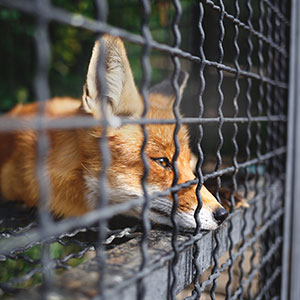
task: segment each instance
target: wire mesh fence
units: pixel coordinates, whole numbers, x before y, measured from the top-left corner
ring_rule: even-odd
[[[279,299],[282,265],[283,229],[287,115],[289,32],[290,28],[290,1],[195,1],[125,1],[119,2],[93,1],[93,19],[80,12],[75,13],[63,6],[63,1],[35,0],[0,0],[1,9],[21,13],[34,20],[35,74],[33,82],[36,105],[36,113],[23,116],[17,112],[0,118],[0,180],[2,197],[9,192],[6,184],[19,184],[8,176],[19,172],[24,179],[27,171],[23,166],[12,172],[7,166],[29,151],[24,143],[21,152],[10,157],[16,146],[11,140],[20,141],[29,133],[34,136],[33,153],[34,175],[38,179],[32,184],[38,192],[38,201],[23,200],[35,207],[3,200],[1,204],[0,233],[0,296],[33,299],[52,297],[61,299]],[[80,113],[53,118],[47,106],[55,88],[50,72],[54,55],[53,24],[60,24],[92,35],[93,39],[101,38],[93,53],[100,53],[90,65],[83,93]],[[70,213],[71,218],[56,218],[53,202],[56,195],[55,178],[60,191],[76,190],[74,200],[67,191],[62,198],[69,212],[78,205],[80,213]],[[135,78],[140,84],[140,97],[133,88],[127,62],[123,63],[118,76],[119,61],[125,62],[123,48],[111,36],[118,36],[124,41]],[[49,172],[54,148],[66,144],[80,148],[57,161],[55,173]],[[67,181],[62,175],[77,158],[74,152],[82,154],[75,172],[85,183],[73,180],[69,186],[63,184]],[[204,186],[214,195],[209,198],[214,206],[219,201],[228,211],[229,215],[219,208],[205,216],[207,201]],[[122,12],[140,11],[134,15],[141,23],[132,30]],[[120,93],[127,102],[124,110],[115,104],[119,80],[124,88]],[[92,147],[85,151],[87,138],[75,140],[82,132],[86,136],[96,138]],[[92,192],[85,194],[84,202],[76,204],[77,196],[92,185]],[[160,80],[168,71],[170,78],[150,88],[152,82]],[[126,138],[126,143],[117,138],[120,131]],[[149,145],[153,146],[157,155],[150,155]],[[171,150],[169,157],[166,152],[165,139]],[[22,187],[19,200],[26,198]],[[25,191],[30,183],[21,181]],[[119,168],[115,161],[126,160]],[[186,139],[188,124],[191,140]],[[188,164],[182,162],[187,151]],[[158,17],[159,26],[155,25],[154,16]],[[93,174],[93,181],[83,176]],[[192,175],[184,176],[189,168]],[[137,56],[141,63],[135,67]],[[79,71],[85,75],[86,66]],[[160,167],[158,174],[152,170]],[[131,54],[131,48],[139,49]]]

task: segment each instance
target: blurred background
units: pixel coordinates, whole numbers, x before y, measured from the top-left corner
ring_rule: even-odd
[[[14,10],[0,8],[0,30],[1,42],[0,53],[1,67],[0,90],[0,112],[4,113],[16,104],[34,101],[33,82],[35,71],[36,55],[34,45],[34,39],[35,21],[32,17]],[[52,22],[50,26],[50,33],[52,56],[49,77],[52,96],[71,96],[80,99],[93,44],[98,35],[85,30],[59,24]],[[140,35],[143,9],[137,0],[109,0],[108,23]],[[172,45],[174,40],[171,28],[175,10],[171,1],[161,1],[151,1],[151,15],[149,23],[153,39],[161,43]],[[181,48],[199,57],[200,32],[197,25],[199,21],[199,8],[197,3],[187,0],[181,0],[183,13],[180,22],[180,29],[182,36]],[[191,75],[181,104],[183,115],[195,117],[199,116],[200,64],[181,59],[181,68]],[[204,14],[202,23],[205,34],[204,49],[206,60],[220,62],[219,36],[221,32],[218,23],[219,13],[212,9],[207,9]],[[214,67],[205,66],[204,72],[205,80],[205,87],[203,95],[204,111],[204,117],[217,117],[221,96],[217,89],[219,78],[218,70]],[[237,41],[241,53],[238,59],[241,69],[258,73],[258,42],[256,37],[250,36],[248,31],[240,28]],[[240,92],[237,100],[239,108],[238,117],[246,117],[248,108],[253,116],[257,115],[257,105],[255,99],[259,99],[258,87],[255,80],[251,80],[251,87],[250,92],[252,101],[251,105],[247,102],[246,93],[248,85],[247,79],[240,77],[238,81]],[[224,117],[233,117],[235,113],[233,101],[237,91],[234,73],[223,72],[223,81],[221,86],[224,98],[222,109]],[[152,76],[152,84],[156,83],[172,74],[173,66],[171,59],[168,55],[152,50],[151,54]],[[93,1],[79,0],[53,0],[52,4],[71,12],[78,13],[90,18],[96,18],[96,11]],[[218,132],[218,123],[208,123],[203,126],[204,134],[201,144],[207,160],[213,161],[219,141]],[[234,47],[235,28],[233,24],[225,19],[224,24],[225,33],[223,43],[224,55],[222,63],[234,69],[234,59],[237,53]],[[126,46],[137,85],[140,86],[142,73],[141,62],[141,46],[126,42]],[[224,123],[222,130],[224,137],[224,143],[221,151],[225,161],[230,159],[234,151],[232,140],[233,132],[233,123]],[[238,134],[237,139],[239,146],[238,158],[241,162],[246,158],[245,145],[247,141],[247,124],[238,123]],[[254,29],[258,31],[258,20],[259,12],[256,0],[252,5],[253,11],[251,21]],[[196,152],[196,143],[199,136],[198,125],[191,125],[192,148]],[[244,10],[240,11],[240,20],[247,24],[250,12],[242,5]],[[226,11],[232,15],[236,15],[236,10],[231,1],[226,1]],[[253,45],[253,50],[250,54],[252,67],[249,66],[247,60],[249,39]],[[250,149],[256,149],[256,141],[252,138],[250,142]],[[255,122],[250,129],[254,135],[257,129]],[[265,128],[262,123],[260,135],[264,136]],[[264,45],[263,56],[267,57],[267,50]],[[266,104],[263,100],[263,109],[265,112]],[[267,32],[267,25],[263,28]]]

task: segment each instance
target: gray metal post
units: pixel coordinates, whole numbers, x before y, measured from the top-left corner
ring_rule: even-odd
[[[290,62],[289,85],[289,100],[288,123],[288,139],[287,162],[285,211],[284,226],[284,242],[283,255],[282,284],[281,299],[300,300],[300,101],[300,12],[300,0],[291,0],[291,25]]]

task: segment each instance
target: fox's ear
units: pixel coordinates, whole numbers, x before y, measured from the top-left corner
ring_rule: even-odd
[[[162,108],[172,108],[174,102],[176,97],[176,93],[174,88],[173,87],[171,78],[169,78],[152,87],[149,91],[149,96],[151,104],[151,105],[156,106]],[[181,71],[180,72],[177,81],[179,88],[179,101],[180,101],[189,76],[187,72]]]
[[[120,38],[107,35],[105,35],[95,43],[89,65],[86,82],[83,89],[82,104],[83,109],[97,118],[101,118],[100,100],[101,102],[105,96],[107,100],[105,109],[108,118],[112,116],[118,116],[137,117],[141,115],[143,110],[143,103],[136,88],[124,45]],[[100,77],[100,63],[103,58],[103,70]],[[102,76],[104,82],[99,82]]]
[[[196,167],[198,159],[198,158],[195,154],[191,152],[190,165],[191,168],[194,174],[196,174]]]

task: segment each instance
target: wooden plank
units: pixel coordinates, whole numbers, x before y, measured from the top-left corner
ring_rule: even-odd
[[[140,242],[141,235],[106,252],[107,258],[107,269],[105,275],[106,299],[120,299],[129,300],[136,299],[137,291],[137,274],[144,278],[146,290],[145,300],[166,299],[171,282],[171,276],[170,267],[172,262],[173,252],[171,245],[172,232],[159,230],[151,230],[147,240],[149,263],[144,274],[139,274],[141,261]],[[252,200],[244,218],[242,209],[236,210],[231,216],[228,221],[219,228],[217,233],[220,243],[217,256],[220,257],[228,251],[230,244],[228,236],[229,232],[229,221],[233,224],[231,235],[233,245],[239,243],[243,237],[253,233],[254,216],[257,224],[256,231],[263,225],[263,216],[268,205],[272,204],[273,210],[276,206],[281,207],[282,203],[282,184],[279,180],[270,187],[261,187],[261,193]],[[99,267],[96,258],[65,272],[57,278],[51,293],[55,300],[64,299],[77,300],[90,299],[97,294]],[[193,271],[193,241],[190,245],[181,250],[178,263],[175,268],[178,279],[177,286],[177,293],[191,283]],[[212,265],[212,251],[215,246],[215,240],[213,232],[206,232],[200,236],[199,240],[196,242],[200,250],[198,261],[203,272]],[[40,299],[41,288],[39,287],[22,294],[19,299]],[[178,242],[181,246],[194,237],[186,235],[178,235]],[[241,231],[246,221],[245,231]]]

